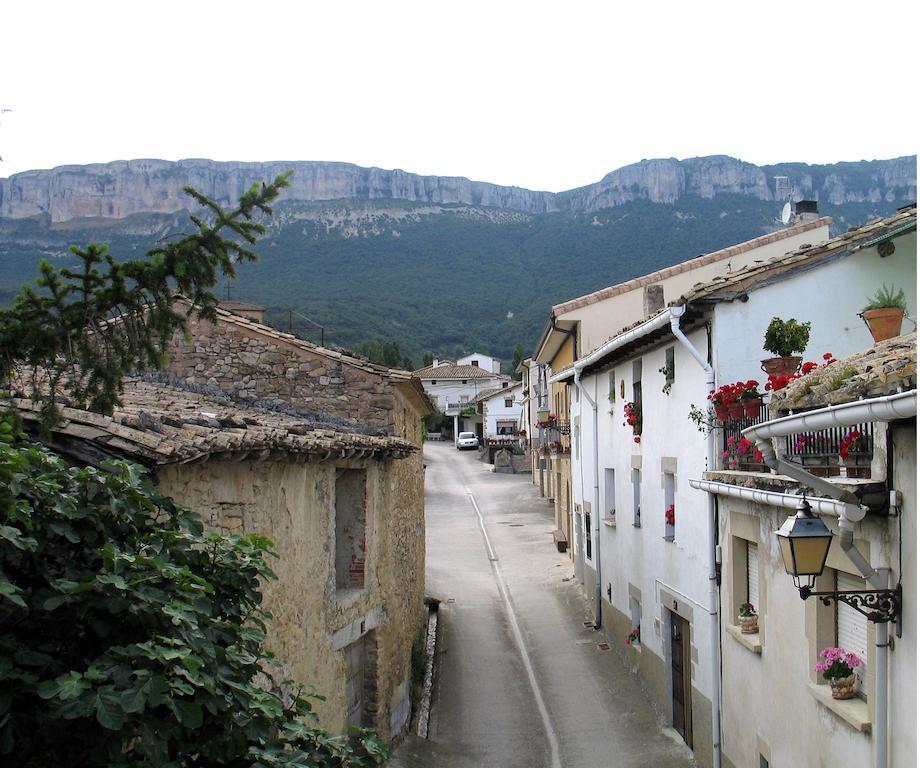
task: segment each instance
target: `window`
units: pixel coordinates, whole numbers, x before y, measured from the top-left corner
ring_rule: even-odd
[[[591,506],[589,502],[584,502],[585,537],[585,556],[587,560],[592,560],[592,538],[593,534],[592,527],[592,523]]]
[[[507,408],[512,408],[513,406],[513,399],[507,397],[504,401],[504,407]]]
[[[752,603],[755,613],[760,614],[759,585],[759,571],[758,546],[755,542],[745,541],[746,559],[746,602]]]
[[[640,527],[641,517],[640,498],[641,486],[641,471],[638,469],[632,469],[633,500],[634,518],[633,525],[636,527]]]
[[[630,593],[629,600],[629,606],[631,630],[637,631],[636,638],[631,644],[635,645],[641,643],[641,600],[636,596]]]
[[[663,390],[665,393],[669,393],[671,385],[675,382],[675,375],[674,347],[668,347],[665,351],[665,364],[663,368],[665,383]]]
[[[466,383],[467,385],[467,380],[461,380],[461,384],[465,385]]]
[[[633,433],[636,435],[642,435],[642,359],[633,362],[633,390],[632,401],[638,411],[639,417],[638,423],[633,425]]]
[[[479,361],[477,360],[472,360],[471,363],[472,366],[478,368],[479,366]]]
[[[437,381],[431,381],[431,384],[432,386],[437,385]]]
[[[607,517],[615,517],[616,512],[615,495],[615,469],[611,468],[605,468],[605,509]]]
[[[664,514],[664,538],[668,541],[673,541],[675,536],[676,524],[675,489],[675,474],[666,471],[663,475],[664,503],[665,507]]]
[[[837,646],[858,654],[866,662],[868,658],[868,619],[853,608],[843,602],[835,601],[836,611],[835,641]],[[836,571],[836,590],[841,591],[866,590],[866,584],[862,578],[840,571]],[[858,683],[857,690],[864,695],[866,691],[865,684],[867,673],[865,665],[858,671]]]
[[[335,554],[336,588],[340,590],[363,588],[365,582],[367,510],[367,473],[365,469],[351,469],[337,468],[336,472],[334,508],[335,512]]]

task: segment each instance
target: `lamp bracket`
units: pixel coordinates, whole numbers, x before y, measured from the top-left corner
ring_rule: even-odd
[[[807,586],[800,588],[800,596],[804,600],[812,596],[818,597],[824,605],[829,606],[832,601],[843,602],[865,616],[874,623],[895,622],[899,619],[901,604],[901,587],[899,584],[895,589],[879,590],[825,591],[814,591]]]

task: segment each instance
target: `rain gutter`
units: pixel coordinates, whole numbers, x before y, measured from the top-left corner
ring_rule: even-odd
[[[707,493],[707,545],[709,565],[709,621],[710,643],[712,738],[713,768],[721,767],[721,654],[719,616],[719,592],[716,547],[717,547],[717,511],[715,494]],[[706,379],[704,395],[708,396],[715,388],[715,371],[706,357],[696,349],[680,328],[680,319],[686,312],[686,305],[669,307],[665,313],[673,335],[702,368]],[[707,437],[707,467],[711,470],[715,468],[715,432],[710,430]]]

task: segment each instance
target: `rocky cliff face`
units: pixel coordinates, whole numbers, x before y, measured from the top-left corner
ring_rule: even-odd
[[[761,168],[724,155],[700,158],[647,160],[613,171],[596,184],[556,194],[478,182],[461,177],[420,176],[403,171],[361,167],[345,163],[309,162],[220,162],[196,159],[179,161],[135,160],[25,172],[0,180],[0,218],[43,217],[57,223],[91,216],[118,220],[137,213],[171,213],[185,208],[189,203],[181,188],[188,184],[225,205],[235,201],[246,188],[292,168],[292,185],[281,199],[308,202],[344,199],[371,200],[397,200],[423,204],[463,204],[538,214],[561,210],[593,211],[640,199],[672,204],[687,195],[708,198],[727,193],[751,195],[765,201],[775,198],[774,175],[788,176],[795,198],[812,197],[837,205],[846,202],[911,201],[916,199],[916,157],[822,166],[787,164]]]

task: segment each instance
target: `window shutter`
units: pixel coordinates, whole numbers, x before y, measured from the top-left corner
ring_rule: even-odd
[[[837,602],[837,625],[836,629],[837,645],[845,650],[857,653],[864,661],[868,661],[868,619],[853,608],[841,602]],[[866,590],[866,585],[864,579],[842,572],[837,572],[837,591]],[[865,692],[866,670],[864,666],[858,670],[859,678],[859,691]]]
[[[747,542],[747,570],[748,600],[754,607],[756,613],[760,614],[759,591],[758,545],[752,542]]]

